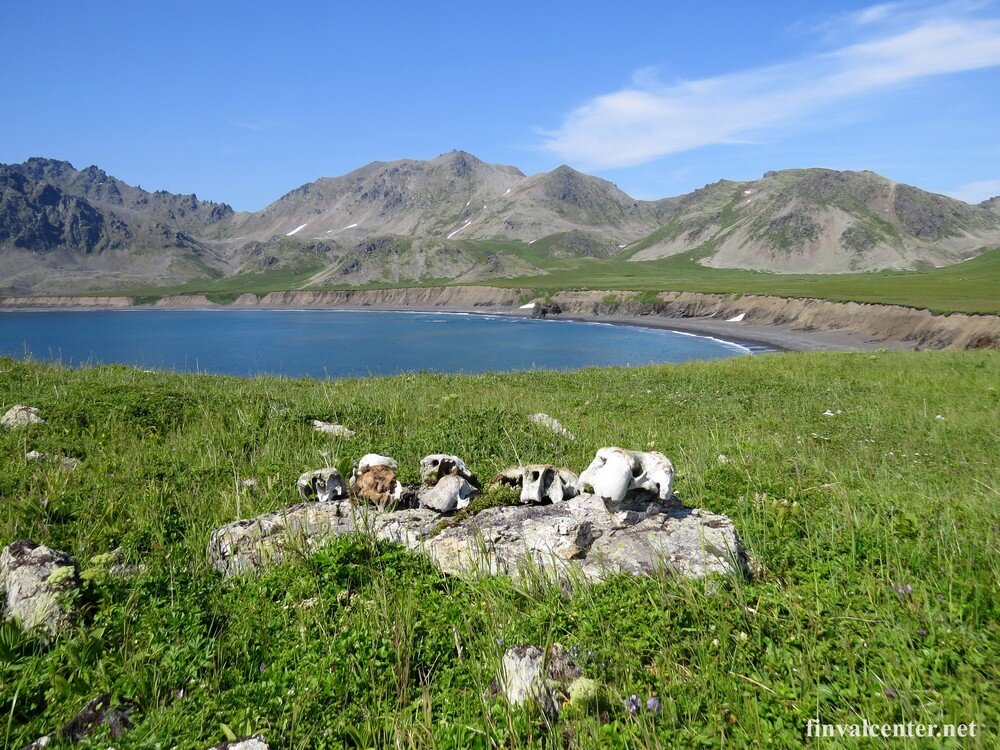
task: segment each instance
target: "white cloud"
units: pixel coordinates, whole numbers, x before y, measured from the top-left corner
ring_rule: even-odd
[[[827,105],[864,96],[928,76],[985,68],[1000,65],[1000,19],[974,18],[950,5],[921,13],[899,11],[901,4],[884,4],[854,14],[855,25],[870,32],[872,26],[894,27],[832,51],[781,64],[663,86],[653,81],[650,68],[637,71],[629,88],[598,96],[567,115],[558,131],[546,133],[544,146],[569,161],[594,168],[630,167],[670,154],[708,145],[738,143],[817,112]]]
[[[964,184],[947,193],[951,196],[969,203],[979,203],[983,201],[996,196],[1000,196],[1000,178],[997,179],[985,180]]]

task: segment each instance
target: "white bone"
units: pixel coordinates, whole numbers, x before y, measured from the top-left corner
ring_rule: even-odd
[[[306,501],[328,502],[345,498],[347,494],[346,487],[339,472],[336,468],[328,467],[304,473],[297,481],[298,490],[301,498]]]
[[[585,491],[588,487],[606,502],[617,504],[622,502],[630,492],[637,491],[650,495],[649,499],[669,500],[672,494],[674,471],[671,461],[663,453],[630,451],[615,447],[606,447],[598,450],[595,459],[580,476],[577,485],[578,490]]]
[[[456,475],[468,480],[472,480],[473,476],[462,459],[454,455],[440,454],[430,454],[420,461],[422,483],[432,487],[443,477],[447,475]]]
[[[478,490],[463,477],[455,474],[447,474],[439,479],[435,485],[430,487],[425,487],[418,492],[418,499],[421,507],[427,507],[442,513],[449,513],[467,507],[474,496],[478,494]]]
[[[519,467],[512,467],[499,474],[496,479],[496,483],[520,487],[520,500],[522,504],[543,504],[547,502],[557,503],[576,495],[577,491],[575,486],[578,480],[575,474],[566,469],[544,464]]]

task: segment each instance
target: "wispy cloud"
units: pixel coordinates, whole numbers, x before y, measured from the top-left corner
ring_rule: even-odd
[[[282,126],[278,123],[267,120],[231,120],[229,124],[234,127],[245,130],[259,132],[275,130]]]
[[[1000,19],[973,14],[969,6],[948,5],[922,9],[900,3],[877,5],[852,14],[851,22],[843,25],[855,37],[834,50],[763,68],[750,69],[720,76],[665,85],[656,82],[652,68],[638,70],[628,88],[598,96],[567,115],[558,131],[545,134],[544,146],[569,161],[593,168],[631,167],[670,154],[710,145],[743,142],[818,112],[829,105],[883,91],[925,77],[1000,65]]]
[[[997,179],[985,180],[968,183],[949,191],[949,195],[969,203],[978,203],[996,196],[1000,196],[1000,178]]]

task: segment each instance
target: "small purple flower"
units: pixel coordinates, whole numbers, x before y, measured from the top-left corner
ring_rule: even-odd
[[[913,589],[912,585],[907,583],[908,584],[898,584],[895,586],[895,590],[898,596],[902,598],[909,596],[913,593]]]
[[[575,659],[578,657],[579,653],[579,648],[576,646],[571,646],[569,650],[569,651],[571,658]]]
[[[249,478],[247,479],[243,479],[240,483],[241,487],[245,488],[249,488],[256,487],[257,483],[256,479]]]
[[[646,708],[650,711],[656,714],[660,714],[662,711],[662,704],[656,696],[651,696],[646,702]]]
[[[503,638],[497,638],[496,640],[496,644],[501,647],[504,645],[505,641]]]
[[[884,691],[885,696],[891,700],[898,698],[898,693],[894,688],[889,688]]]
[[[625,707],[630,713],[634,715],[638,713],[641,707],[641,702],[637,695],[633,694],[625,701]]]
[[[917,634],[921,637],[926,637],[928,633],[928,631],[924,628],[920,628],[917,630]]]
[[[259,673],[263,674],[265,670],[265,664],[262,660],[259,665]]]

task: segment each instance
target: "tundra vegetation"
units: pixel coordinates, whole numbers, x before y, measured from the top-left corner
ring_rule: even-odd
[[[132,707],[130,730],[112,741],[115,748],[202,747],[260,732],[272,747],[799,747],[809,718],[825,722],[975,722],[984,729],[967,746],[991,747],[1000,723],[1000,604],[998,598],[1000,355],[996,351],[771,355],[675,366],[462,376],[417,374],[372,379],[320,381],[147,373],[123,367],[70,368],[0,359],[0,412],[17,403],[36,407],[44,421],[0,431],[0,546],[25,538],[74,555],[82,569],[75,623],[53,641],[10,622],[0,623],[0,734],[3,749],[18,749],[61,726],[97,696],[106,694]],[[681,502],[731,516],[754,563],[751,578],[618,577],[571,592],[533,577],[461,579],[441,575],[420,554],[350,536],[256,576],[224,580],[207,565],[206,547],[211,530],[225,523],[297,503],[296,478],[308,469],[334,465],[347,477],[352,463],[370,451],[396,457],[402,482],[418,483],[420,458],[430,453],[458,454],[483,478],[514,465],[545,463],[581,471],[600,447],[661,451],[673,459]],[[586,677],[556,718],[529,706],[513,707],[490,689],[508,646],[525,643],[543,649],[559,643]],[[517,501],[516,492],[499,487],[476,498],[466,512]],[[551,415],[576,436],[575,441],[528,420],[535,412]],[[80,460],[71,472],[62,461],[27,460],[29,451]],[[314,420],[346,426],[354,436],[318,432]],[[108,748],[107,728],[75,746]]]

